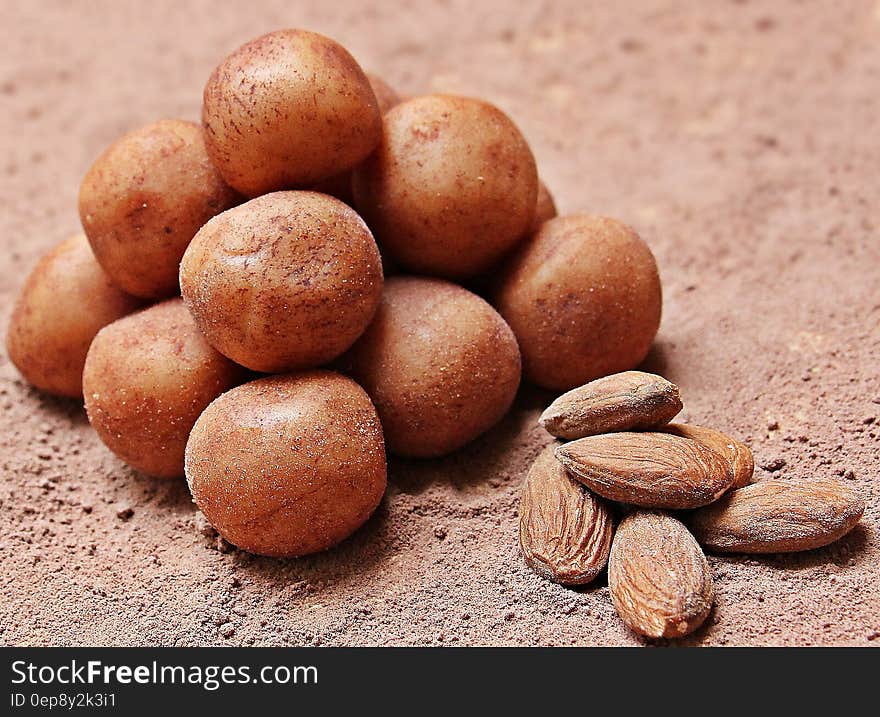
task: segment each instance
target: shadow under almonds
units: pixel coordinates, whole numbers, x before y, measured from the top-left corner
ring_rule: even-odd
[[[860,522],[846,535],[827,546],[806,551],[786,553],[758,554],[744,556],[753,561],[771,566],[777,569],[792,570],[802,570],[816,568],[824,565],[833,564],[839,567],[850,567],[850,561],[854,559],[858,560],[865,552],[869,544],[871,535],[870,530],[864,523]]]
[[[851,559],[863,555],[870,540],[870,530],[861,522],[848,534],[828,546],[807,551],[788,553],[760,554],[743,555],[737,554],[714,554],[715,558],[720,558],[731,564],[740,563],[746,560],[785,570],[800,570],[811,569],[825,565],[834,564],[841,567],[848,566]],[[683,646],[701,645],[710,637],[715,624],[713,619],[717,607],[714,603],[712,609],[702,626],[684,638],[672,640],[653,640],[642,638],[646,644],[663,644]]]

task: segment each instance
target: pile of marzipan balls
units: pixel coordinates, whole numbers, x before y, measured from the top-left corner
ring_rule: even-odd
[[[457,450],[490,428],[508,412],[523,378],[559,392],[642,362],[661,321],[661,288],[653,253],[632,229],[615,220],[584,214],[557,217],[552,198],[539,179],[530,146],[510,118],[488,102],[459,96],[429,95],[403,100],[379,78],[366,74],[342,45],[311,31],[282,30],[257,38],[234,51],[213,71],[204,90],[202,124],[166,119],[133,131],[114,142],[90,167],[79,190],[82,231],[45,255],[26,282],[12,315],[7,342],[9,356],[26,379],[42,391],[84,399],[89,421],[108,448],[130,466],[151,476],[187,479],[194,501],[223,538],[246,551],[271,556],[297,556],[329,548],[356,531],[379,505],[386,487],[386,454],[429,459]]]

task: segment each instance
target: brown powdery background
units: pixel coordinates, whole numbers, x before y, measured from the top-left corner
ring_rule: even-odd
[[[81,176],[104,146],[122,132],[161,117],[199,118],[202,84],[220,58],[250,37],[284,26],[301,26],[329,34],[404,93],[443,91],[483,96],[509,112],[532,143],[540,169],[563,211],[585,210],[614,216],[634,225],[657,254],[665,289],[664,323],[647,366],[681,385],[688,420],[724,429],[753,446],[761,480],[839,476],[865,494],[868,506],[861,526],[830,548],[789,556],[710,558],[717,589],[716,611],[685,644],[728,645],[880,644],[878,469],[880,417],[880,6],[876,0],[681,3],[657,0],[606,2],[263,2],[18,2],[2,1],[0,220],[4,250],[0,275],[3,332],[15,293],[41,253],[78,228],[76,197]],[[200,523],[183,481],[152,480],[125,467],[100,444],[77,403],[42,396],[24,384],[4,353],[0,359],[0,643],[15,645],[487,645],[633,645],[641,642],[616,619],[604,576],[585,590],[569,590],[542,580],[523,565],[516,542],[518,488],[529,462],[548,441],[535,419],[553,396],[525,387],[513,412],[501,425],[457,455],[431,462],[392,461],[387,499],[362,531],[332,552],[300,560],[263,559],[232,550]]]

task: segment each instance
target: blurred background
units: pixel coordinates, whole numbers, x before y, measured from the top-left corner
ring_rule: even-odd
[[[121,133],[161,117],[199,118],[202,85],[220,58],[249,38],[283,26],[301,26],[328,34],[348,47],[365,68],[379,73],[402,93],[451,92],[487,97],[512,115],[532,144],[542,174],[564,211],[585,210],[615,215],[639,227],[684,287],[700,282],[685,258],[671,256],[672,247],[712,253],[712,275],[728,277],[746,257],[728,251],[735,244],[746,241],[760,257],[765,240],[787,241],[793,254],[803,249],[803,225],[826,234],[841,220],[838,216],[784,216],[780,206],[793,201],[801,212],[816,211],[817,203],[854,201],[853,193],[841,189],[861,167],[878,166],[877,142],[854,146],[878,132],[877,61],[880,7],[874,0],[805,3],[791,0],[682,3],[663,0],[633,0],[616,3],[573,1],[308,2],[195,0],[2,2],[7,35],[0,59],[0,95],[4,109],[0,193],[11,262],[22,251],[26,258],[76,227],[75,198],[81,176],[104,146]],[[855,250],[865,230],[849,231],[844,251]],[[837,186],[837,199],[828,199],[831,184]]]

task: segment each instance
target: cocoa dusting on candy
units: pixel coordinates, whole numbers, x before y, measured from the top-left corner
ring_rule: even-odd
[[[389,451],[400,456],[417,457],[438,457],[459,449],[495,425],[508,412],[520,382],[520,357],[515,338],[503,319],[481,298],[459,286],[439,279],[395,277],[387,281],[381,303],[371,324],[340,362],[340,366],[357,380],[372,397],[381,418]]]
[[[210,218],[240,201],[240,197],[225,183],[207,155],[202,130],[196,123],[179,120],[163,120],[130,132],[118,139],[97,158],[82,181],[79,194],[79,212],[81,223],[99,263],[116,285],[130,294],[152,300],[167,298],[178,293],[178,268],[182,255],[199,228]]]
[[[280,557],[300,556],[330,548],[349,536],[367,520],[379,504],[386,487],[386,464],[381,425],[367,394],[353,381],[334,372],[319,370],[261,379],[239,386],[214,401],[197,421],[186,448],[186,478],[196,504],[220,535],[235,546],[257,554]]]
[[[205,87],[202,118],[206,131],[207,150],[226,181],[237,190],[251,197],[282,189],[305,188],[353,168],[371,152],[381,138],[381,115],[370,81],[349,53],[335,41],[313,32],[291,29],[272,32],[247,43],[236,50],[217,67]]]
[[[255,371],[275,373],[318,366],[332,360],[348,349],[369,324],[380,300],[383,283],[381,256],[369,229],[354,210],[334,198],[314,192],[290,191],[266,194],[215,217],[200,230],[185,253],[179,272],[183,299],[210,344],[232,360]]]
[[[508,258],[492,296],[492,302],[514,331],[522,352],[524,378],[542,387],[557,390],[567,390],[597,378],[636,367],[647,355],[660,324],[662,297],[657,265],[651,250],[632,228],[616,220],[582,213],[549,219]]]
[[[110,450],[131,466],[151,476],[166,478],[183,477],[184,449],[191,429],[201,413],[214,398],[243,380],[247,372],[220,354],[207,343],[180,299],[176,298],[160,303],[112,323],[100,331],[92,343],[86,358],[83,379],[85,407],[90,423]]]
[[[557,208],[553,197],[545,183],[539,179],[535,213],[529,233],[533,234],[538,231],[542,224],[558,215]]]
[[[384,117],[384,137],[374,152],[353,172],[354,204],[373,230],[385,253],[407,272],[464,281],[491,270],[528,232],[534,218],[538,188],[537,170],[531,149],[518,128],[500,109],[482,100],[448,95],[425,95],[398,104]]]
[[[78,234],[58,244],[43,256],[27,278],[15,303],[6,333],[6,349],[10,360],[27,380],[40,390],[66,397],[82,398],[82,375],[88,349],[95,336],[102,327],[138,309],[144,302],[117,289],[97,262],[84,235]]]

